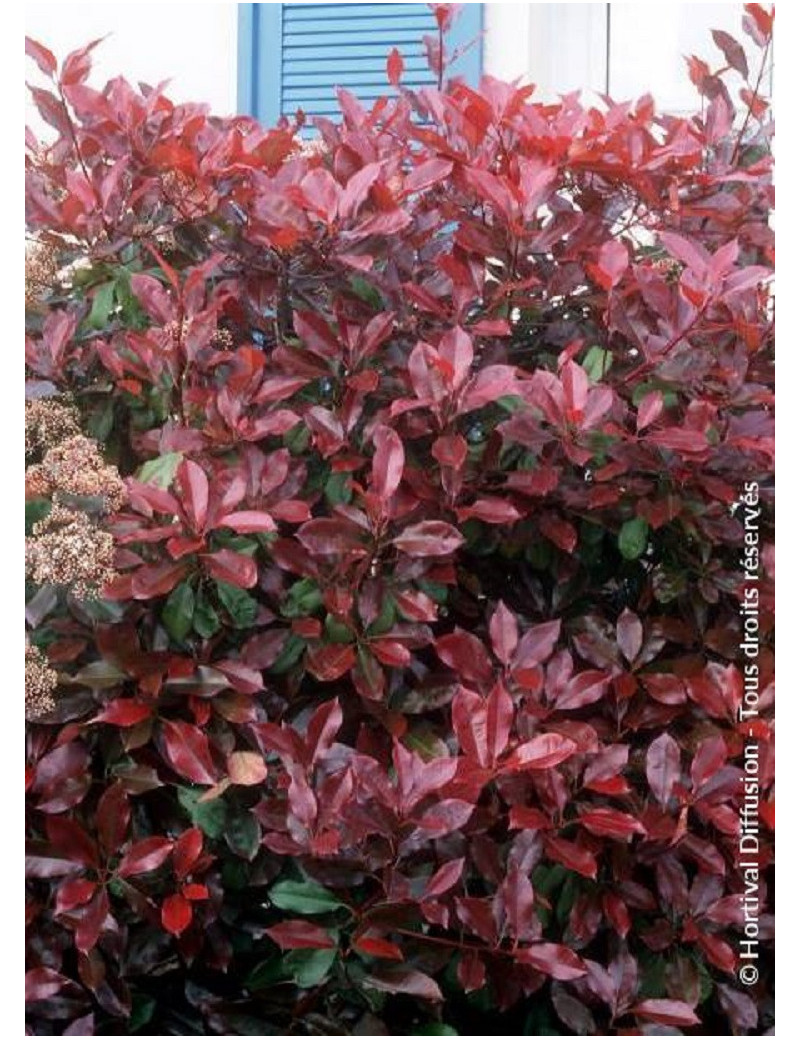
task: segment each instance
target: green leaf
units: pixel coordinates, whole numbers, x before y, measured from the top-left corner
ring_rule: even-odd
[[[178,787],[178,800],[189,816],[193,824],[201,829],[209,838],[216,839],[221,837],[225,829],[226,819],[226,806],[221,797],[207,802],[198,802],[204,791],[185,787]]]
[[[351,501],[353,492],[350,485],[351,475],[346,472],[332,474],[328,479],[325,485],[325,496],[329,504],[333,506],[343,504],[347,504]]]
[[[177,469],[184,456],[180,453],[168,453],[143,463],[136,477],[140,482],[153,484],[165,490],[169,488],[174,478]]]
[[[129,1019],[127,1024],[129,1033],[133,1035],[138,1029],[142,1028],[150,1022],[156,1009],[156,1001],[152,998],[141,993],[134,993],[132,996],[132,1007]]]
[[[443,1023],[431,1023],[414,1030],[413,1035],[460,1035],[456,1029]]]
[[[170,636],[177,642],[184,642],[192,628],[193,618],[195,607],[195,594],[189,582],[183,582],[174,589],[166,601],[162,610],[162,621]]]
[[[322,603],[322,593],[316,582],[310,578],[304,578],[294,583],[290,588],[281,609],[284,616],[288,618],[305,617],[310,616]]]
[[[354,293],[377,311],[381,311],[386,309],[386,304],[381,294],[376,287],[359,274],[351,278],[351,287]]]
[[[254,623],[258,613],[258,603],[247,592],[231,584],[221,581],[216,581],[216,587],[218,596],[221,603],[230,617],[232,623],[235,628],[250,628]]]
[[[326,641],[341,644],[347,644],[352,642],[354,638],[353,630],[343,622],[339,620],[332,615],[327,614],[324,627],[325,631]]]
[[[302,638],[291,632],[278,658],[268,670],[270,674],[282,675],[290,671],[293,666],[297,663],[305,650],[306,644]]]
[[[589,348],[581,364],[591,381],[597,383],[607,374],[611,366],[613,360],[613,356],[610,351],[605,350],[601,347],[596,345]]]
[[[639,516],[626,521],[622,526],[618,536],[618,545],[620,552],[625,559],[632,560],[638,559],[643,553],[647,546],[649,527],[646,521]]]
[[[49,500],[42,498],[30,499],[25,504],[25,532],[27,537],[31,535],[34,524],[45,518],[49,513],[51,508],[51,504]]]
[[[632,403],[637,407],[648,393],[657,390],[661,391],[665,409],[669,409],[675,406],[678,402],[678,397],[671,385],[660,380],[653,380],[637,384],[632,393]]]
[[[298,423],[284,434],[284,444],[289,450],[291,454],[296,456],[305,452],[310,441],[310,432],[307,426],[302,423]]]
[[[315,950],[311,949],[299,949],[291,952],[285,958],[285,963],[296,984],[302,988],[311,988],[318,985],[325,979],[334,963],[338,951],[334,949]]]
[[[525,403],[523,398],[518,395],[508,394],[510,395],[504,395],[498,398],[496,403],[505,411],[512,414],[519,410]]]
[[[286,978],[286,967],[283,956],[278,955],[261,962],[254,967],[245,978],[243,985],[246,990],[253,992],[271,988]]]
[[[396,609],[394,600],[391,595],[385,595],[382,601],[380,613],[368,627],[367,631],[369,635],[380,635],[389,631],[394,625],[396,621]]]
[[[106,401],[92,412],[88,420],[87,429],[90,436],[101,442],[106,442],[109,438],[114,425],[115,403],[114,398],[109,396]]]
[[[114,281],[110,281],[97,288],[93,295],[91,310],[87,320],[89,327],[97,330],[105,328],[115,303],[115,293],[116,287]]]
[[[257,821],[250,811],[246,811],[238,814],[227,820],[225,831],[225,839],[231,851],[251,863],[259,851],[261,837],[261,832]]]
[[[270,891],[270,900],[277,908],[306,915],[312,915],[324,913],[339,909],[344,906],[330,891],[310,880],[297,881],[288,879],[278,882]]]
[[[221,623],[218,614],[201,589],[197,594],[193,617],[193,624],[194,630],[202,639],[210,639],[219,629]]]

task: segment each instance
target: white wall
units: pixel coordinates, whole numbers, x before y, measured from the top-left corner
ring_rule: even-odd
[[[698,96],[687,76],[684,57],[694,54],[711,62],[714,68],[724,63],[709,34],[712,28],[724,29],[741,39],[741,3],[698,3],[642,2],[632,3],[491,3],[486,6],[485,70],[500,78],[522,77],[526,82],[535,83],[547,98],[582,87],[587,91],[605,92],[607,82],[610,95],[617,100],[627,100],[652,92],[660,108],[676,113],[696,109]],[[755,51],[754,45],[744,37],[748,57]]]
[[[166,79],[171,80],[166,92],[173,100],[207,102],[218,115],[234,114],[236,107],[237,52],[237,3],[132,3],[128,2],[76,3],[67,2],[59,4],[26,3],[25,8],[25,33],[47,46],[60,61],[72,50],[97,38],[111,34],[95,50],[90,84],[97,86],[120,74],[135,84],[141,81],[154,85]],[[26,112],[29,123],[39,131],[42,125],[29,102]],[[33,62],[27,62],[30,82],[39,82],[39,74]]]
[[[697,97],[685,73],[684,54],[712,58],[717,54],[709,36],[709,28],[724,28],[740,37],[741,5],[732,3],[491,3],[485,4],[485,70],[493,75],[536,83],[546,98],[581,87],[588,91],[605,91],[607,75],[611,96],[624,101],[650,90],[661,107],[677,112],[693,108]],[[140,79],[153,84],[169,77],[168,94],[176,100],[208,101],[216,115],[232,114],[236,108],[237,48],[237,3],[198,3],[190,2],[136,3],[109,1],[102,3],[25,4],[26,33],[48,46],[60,58],[93,38],[111,34],[95,51],[94,85],[120,73],[135,83]],[[42,125],[29,103],[28,120],[39,132]],[[37,72],[30,62],[30,78],[36,82]]]

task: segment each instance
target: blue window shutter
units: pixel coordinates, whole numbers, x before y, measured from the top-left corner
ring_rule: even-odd
[[[299,107],[309,116],[339,117],[335,87],[345,87],[367,105],[390,90],[386,76],[386,58],[391,49],[396,46],[405,61],[404,84],[413,87],[435,84],[434,77],[428,68],[422,44],[423,35],[436,33],[435,19],[427,4],[370,4],[361,3],[263,4],[239,4],[238,69],[238,108],[270,126],[283,114],[292,115]],[[472,43],[449,70],[449,74],[460,76],[475,86],[482,71],[483,3],[469,3],[463,5],[448,38],[450,50]]]

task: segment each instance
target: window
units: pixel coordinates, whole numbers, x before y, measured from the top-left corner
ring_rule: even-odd
[[[386,57],[394,46],[402,55],[406,66],[402,82],[412,87],[435,83],[421,46],[422,36],[436,33],[435,19],[427,4],[395,4],[323,3],[319,4],[239,4],[239,108],[268,125],[302,107],[307,116],[338,116],[335,87],[345,87],[367,104],[387,92]],[[465,4],[448,38],[452,49],[476,41],[451,68],[451,73],[476,84],[480,77],[482,62],[482,4]]]

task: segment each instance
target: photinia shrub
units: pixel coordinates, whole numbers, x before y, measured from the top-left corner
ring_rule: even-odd
[[[441,88],[406,89],[399,53],[388,56],[389,95],[368,108],[340,90],[341,124],[319,118],[313,141],[301,137],[302,115],[271,128],[170,101],[159,87],[89,86],[91,43],[62,62],[33,40],[26,45],[47,86],[30,88],[50,135],[27,134],[26,554],[28,1028],[35,1034],[266,1035],[279,1033],[750,1034],[772,1027],[770,964],[773,797],[773,383],[770,112],[764,90],[773,14],[749,3],[742,23],[759,57],[751,69],[740,42],[719,31],[720,68],[689,59],[699,110],[688,118],[657,113],[652,100],[540,103],[531,88],[484,77],[478,90],[448,78],[446,36],[455,5],[434,5],[441,33],[425,44]],[[758,982],[739,981],[745,912],[760,915]],[[759,834],[749,871],[741,863],[741,813]]]

